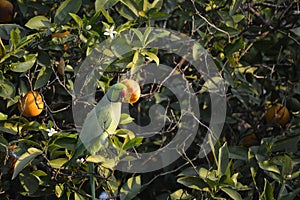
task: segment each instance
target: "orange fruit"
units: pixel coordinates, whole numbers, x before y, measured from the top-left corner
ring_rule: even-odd
[[[44,103],[42,97],[38,92],[34,91],[28,91],[25,96],[24,95],[18,103],[18,108],[21,114],[27,117],[32,117],[37,116],[42,112],[44,107]]]
[[[13,4],[10,2],[6,0],[0,0],[0,23],[8,23],[12,21],[13,13]]]
[[[125,102],[132,104],[138,101],[140,97],[141,93],[140,87],[138,83],[138,82],[134,81],[136,80],[130,79],[124,79],[121,83],[127,86],[127,91],[126,95],[124,99],[124,103]]]
[[[260,144],[259,140],[255,134],[253,133],[249,133],[251,134],[248,134],[242,137],[241,141],[240,139],[240,144],[241,144],[246,147],[257,146]]]
[[[282,126],[286,125],[290,117],[290,116],[289,112],[287,108],[281,104],[277,103],[278,104],[271,106],[273,107],[268,108],[265,116],[267,123],[272,124],[280,124]]]

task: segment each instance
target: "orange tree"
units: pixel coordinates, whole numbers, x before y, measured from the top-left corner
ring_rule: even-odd
[[[218,1],[208,0],[204,1],[192,0],[185,1],[113,0],[96,1],[60,0],[51,1],[37,0],[11,1],[14,8],[11,15],[11,5],[5,1],[0,1],[0,102],[0,196],[4,199],[84,199],[93,197],[90,184],[95,184],[96,197],[100,196],[115,199],[293,199],[299,199],[300,186],[299,177],[300,101],[299,69],[300,63],[300,39],[299,2],[291,0],[285,1],[246,1],[238,0]],[[135,122],[143,127],[150,123],[151,106],[158,103],[166,109],[162,117],[152,112],[155,116],[168,122],[158,133],[149,138],[142,138],[125,128],[117,130],[112,142],[121,149],[133,152],[146,152],[153,151],[165,145],[174,138],[179,127],[181,115],[174,93],[153,80],[153,84],[143,83],[137,72],[143,71],[143,64],[164,64],[170,66],[184,77],[185,83],[193,89],[198,100],[200,113],[198,134],[191,145],[181,157],[167,167],[148,173],[127,173],[115,170],[111,160],[106,160],[99,157],[82,157],[73,165],[64,165],[71,157],[75,150],[75,145],[78,139],[77,129],[72,114],[72,102],[75,92],[74,83],[81,65],[99,44],[108,40],[113,43],[111,53],[118,58],[101,75],[96,85],[95,103],[101,99],[109,86],[121,80],[125,76],[139,81],[142,92],[141,99],[129,107],[131,116],[123,114],[120,124],[129,124]],[[146,44],[151,43],[150,33],[137,31],[142,27],[152,27],[172,29],[194,39],[208,51],[226,84],[226,118],[221,136],[215,145],[212,141],[209,156],[200,159],[201,144],[211,117],[211,100],[206,88],[208,84],[203,75],[182,57],[156,48],[149,48]],[[25,103],[24,96],[28,91],[37,91],[43,100],[42,112],[36,116],[27,115],[18,109],[18,102]],[[137,48],[117,38],[119,34],[129,30],[133,31],[143,44]],[[96,163],[92,172],[87,169],[87,161]],[[39,102],[31,108],[39,108]],[[93,181],[89,180],[91,174]]]

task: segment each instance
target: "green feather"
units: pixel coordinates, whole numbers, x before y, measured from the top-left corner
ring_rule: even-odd
[[[98,103],[88,114],[85,120],[77,142],[75,152],[70,160],[67,165],[75,161],[80,155],[87,154],[92,155],[96,153],[101,150],[101,153],[110,146],[108,137],[114,133],[118,126],[120,120],[121,114],[121,102],[127,90],[126,86],[120,83],[119,83],[110,87],[108,91],[104,97]],[[87,150],[87,153],[84,151]]]

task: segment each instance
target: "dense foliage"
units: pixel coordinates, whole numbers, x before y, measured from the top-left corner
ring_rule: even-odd
[[[300,153],[299,149],[300,131],[300,19],[299,1],[294,0],[247,1],[241,0],[186,0],[135,0],[52,0],[11,0],[14,7],[13,21],[3,22],[0,26],[0,193],[1,199],[86,199],[91,197],[89,173],[87,161],[95,163],[94,176],[97,197],[104,192],[112,199],[292,199],[300,199]],[[117,82],[124,75],[137,80],[143,80],[135,73],[143,69],[143,63],[166,64],[185,77],[186,82],[195,90],[199,102],[200,116],[199,133],[185,154],[169,166],[153,172],[132,174],[114,170],[111,162],[89,157],[67,167],[64,166],[74,152],[78,135],[72,115],[72,99],[74,95],[76,74],[85,58],[102,42],[108,40],[113,42],[113,54],[117,54],[124,46],[124,41],[117,39],[122,32],[132,30],[146,43],[148,38],[147,31],[138,33],[137,28],[150,27],[171,29],[194,39],[209,52],[226,84],[227,111],[225,124],[220,138],[206,157],[200,159],[198,155],[204,132],[211,116],[209,93],[205,89],[206,82],[198,71],[182,57],[144,45],[136,49],[133,45],[125,45],[130,51],[123,55],[110,65],[97,83],[96,101],[100,100],[109,86]],[[140,125],[149,124],[148,110],[153,105],[158,102],[167,109],[164,117],[169,123],[160,133],[148,138],[135,137],[131,132],[125,129],[118,129],[114,142],[125,150],[143,152],[155,150],[169,142],[176,134],[180,119],[180,115],[174,94],[160,84],[144,84],[140,82],[142,96],[138,102],[130,106],[131,117],[123,115],[121,123],[129,123],[133,120]],[[45,106],[42,113],[35,117],[26,117],[19,112],[17,105],[23,95],[31,90],[37,91],[42,95]],[[265,120],[267,109],[278,103],[287,108],[290,116],[287,123],[279,123],[275,120]]]

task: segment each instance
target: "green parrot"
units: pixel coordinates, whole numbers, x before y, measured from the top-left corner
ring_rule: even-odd
[[[108,137],[114,133],[118,126],[121,114],[121,105],[123,100],[126,95],[127,91],[127,87],[122,83],[118,83],[111,86],[108,91],[104,96],[92,110],[88,113],[86,118],[84,121],[82,129],[79,135],[79,138],[76,147],[75,152],[72,157],[68,163],[69,164],[73,162],[80,156],[84,154],[85,150],[87,150],[87,154],[93,155],[100,151],[101,152],[105,151],[109,145],[109,141]]]

